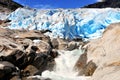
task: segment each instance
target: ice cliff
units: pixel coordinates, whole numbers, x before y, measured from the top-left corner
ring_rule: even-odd
[[[85,8],[79,9],[56,9],[38,10],[34,9],[18,8],[17,10],[11,13],[8,17],[8,19],[12,20],[11,25],[10,24],[9,28],[14,29],[19,29],[36,30],[48,30],[52,31],[45,34],[54,37],[67,38],[71,39],[76,38],[91,39],[95,38],[100,37],[102,33],[109,24],[117,22],[120,22],[120,9],[116,8],[117,9],[112,8],[98,9],[89,9]]]

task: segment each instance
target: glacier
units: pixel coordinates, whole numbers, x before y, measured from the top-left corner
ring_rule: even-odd
[[[40,9],[39,10],[37,9],[19,8],[13,12],[9,15],[8,15],[7,19],[11,20],[11,22],[8,28],[13,29],[19,29],[36,30],[49,30],[52,32],[48,32],[44,34],[47,35],[54,37],[52,38],[58,38],[56,37],[67,39],[74,39],[76,38],[89,39],[87,40],[97,38],[101,36],[103,32],[109,24],[113,23],[120,22],[120,9],[118,8],[112,8],[92,9],[85,8],[73,9],[44,9],[46,10]]]

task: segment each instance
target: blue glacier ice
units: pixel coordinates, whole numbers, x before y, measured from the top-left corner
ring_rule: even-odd
[[[97,38],[101,36],[103,31],[104,31],[109,24],[113,23],[120,22],[120,9],[116,8],[114,10],[114,8],[96,9],[89,9],[85,8],[79,9],[52,9],[40,10],[32,9],[22,8],[18,8],[18,9],[10,14],[7,18],[11,20],[12,21],[10,26],[8,27],[11,29],[19,29],[36,30],[48,30],[52,31],[51,33],[47,33],[45,34],[56,38],[57,37],[68,39],[79,38],[88,39],[92,39]]]

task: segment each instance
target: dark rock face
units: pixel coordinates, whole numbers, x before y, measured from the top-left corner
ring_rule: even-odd
[[[83,67],[84,68],[86,66],[87,62],[87,51],[85,51],[79,58],[75,65],[75,70],[79,71],[79,74],[77,75],[83,75],[84,73]]]
[[[78,75],[92,76],[97,67],[95,63],[93,61],[89,61],[87,64],[87,48],[86,51],[81,55],[76,64],[75,67],[76,70],[80,72],[79,73]]]
[[[4,61],[8,61],[14,64],[16,63],[17,64],[21,64],[16,62],[16,61],[20,62],[22,61],[22,57],[24,56],[24,52],[20,50],[14,50],[10,55],[6,56],[1,56],[2,60]],[[21,61],[19,61],[19,60],[20,60]]]
[[[15,72],[17,72],[17,68],[11,63],[6,61],[0,61],[0,80],[8,80],[12,77],[13,77]]]
[[[93,61],[89,61],[85,67],[83,68],[85,76],[92,76],[97,67],[95,63]]]
[[[11,0],[0,0],[0,6],[6,7],[12,10],[15,10],[20,7],[24,7],[23,6]]]
[[[120,0],[106,0],[102,2],[98,2],[93,4],[88,5],[82,8],[108,8],[106,7],[111,8],[120,8]]]

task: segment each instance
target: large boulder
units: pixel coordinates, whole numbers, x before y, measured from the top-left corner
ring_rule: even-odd
[[[0,80],[10,80],[10,78],[11,78],[15,75],[13,74],[17,72],[17,68],[11,63],[6,61],[0,61]]]
[[[52,49],[50,44],[44,41],[40,41],[38,45],[37,43],[36,46],[38,46],[39,50],[39,52],[45,53],[49,53]]]
[[[16,43],[16,40],[15,42],[14,37],[15,31],[13,30],[0,28],[0,52],[1,54],[0,55],[2,55],[6,56],[10,54],[14,49],[17,49],[21,47],[23,45]],[[17,32],[17,31],[16,30],[16,32]]]
[[[18,50],[18,49],[14,50],[8,55],[7,56],[2,56],[0,57],[1,61],[7,61],[15,65],[15,66],[17,66],[19,69],[23,69],[24,65],[27,64],[27,61],[25,61],[26,57],[28,56],[22,50]],[[25,63],[26,62],[26,63]]]
[[[1,37],[0,38],[0,52],[1,54],[0,55],[9,55],[13,50],[18,48],[18,44],[17,44],[14,42],[12,40]]]
[[[120,74],[120,69],[119,71],[120,65],[120,44],[119,46],[120,40],[120,23],[114,23],[116,24],[111,24],[105,31],[103,34],[102,38],[98,38],[100,39],[89,41],[91,42],[87,44],[88,49],[87,54],[87,58],[88,58],[87,62],[91,61],[92,60],[98,67],[94,73],[93,74],[92,78],[89,80],[120,80],[120,76],[117,74]]]
[[[112,64],[110,63],[118,61],[120,60],[119,56],[120,50],[119,52],[120,47],[119,42],[120,44],[120,23],[115,23],[117,24],[112,24],[108,27],[104,33],[102,38],[95,40],[91,41],[88,45],[87,43],[88,48],[87,57],[88,57],[88,61],[92,60],[94,62],[98,65],[103,66],[106,64],[107,65]]]
[[[96,69],[96,70],[91,79],[88,80],[120,80],[119,73],[120,75],[120,64],[119,66],[113,65],[111,66],[109,66],[101,68]]]

